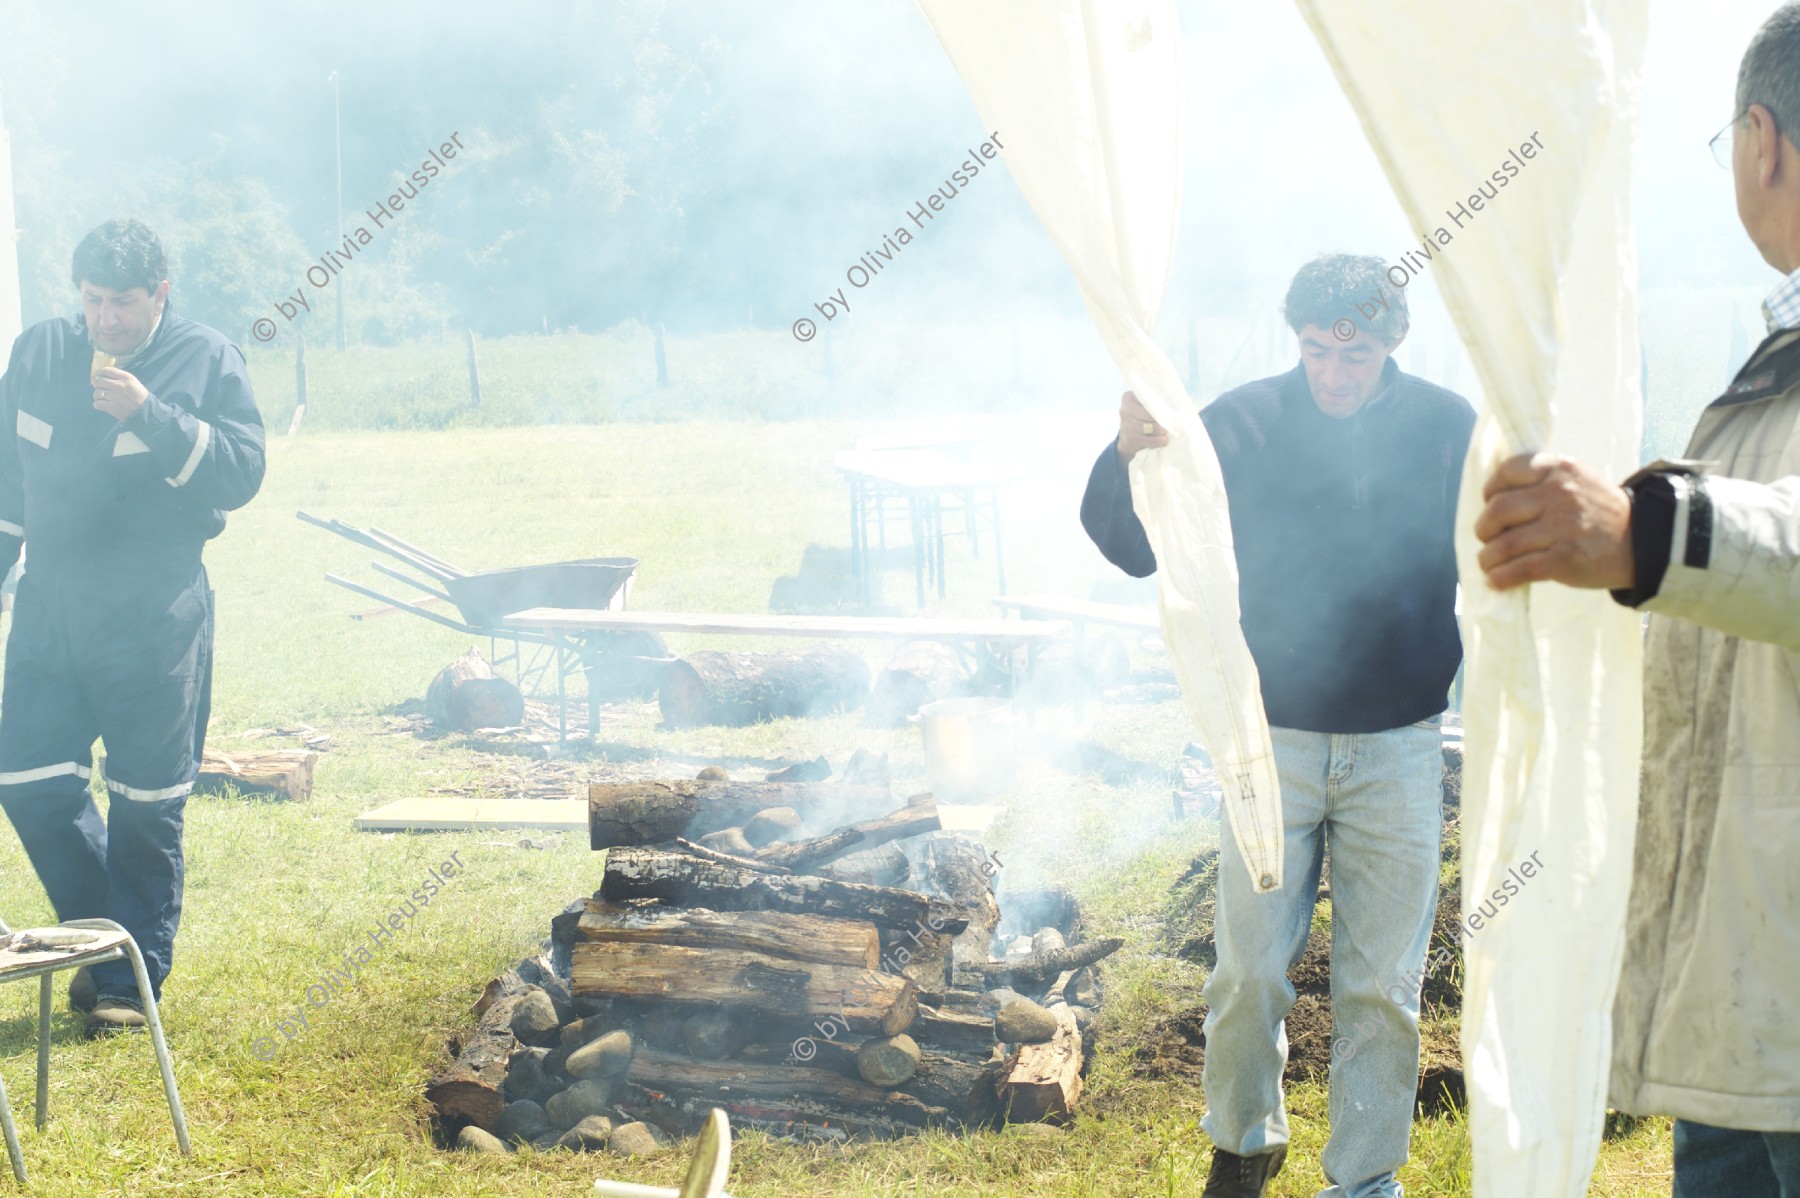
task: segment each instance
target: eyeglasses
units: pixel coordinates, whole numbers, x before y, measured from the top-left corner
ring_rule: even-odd
[[[1708,146],[1715,160],[1721,168],[1729,170],[1732,166],[1733,129],[1749,114],[1746,112],[1733,119],[1709,141]]]

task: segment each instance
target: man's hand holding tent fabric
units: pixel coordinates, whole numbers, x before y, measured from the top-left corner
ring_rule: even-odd
[[[1800,916],[1800,874],[1790,864],[1800,830],[1800,523],[1800,149],[1800,3],[1787,3],[1769,18],[1743,57],[1731,121],[1714,142],[1728,148],[1740,220],[1764,259],[1784,276],[1763,304],[1769,333],[1727,389],[1703,411],[1682,463],[1658,462],[1618,485],[1581,464],[1546,455],[1514,457],[1490,478],[1476,532],[1486,546],[1478,559],[1492,586],[1503,589],[1534,580],[1612,589],[1615,600],[1650,613],[1645,650],[1643,769],[1625,950],[1614,1015],[1610,1104],[1625,1113],[1674,1115],[1675,1193],[1683,1198],[1771,1198],[1800,1192]]]

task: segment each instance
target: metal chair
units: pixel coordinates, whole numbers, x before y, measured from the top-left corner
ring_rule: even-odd
[[[0,920],[0,983],[40,978],[36,1089],[36,1126],[41,1132],[47,1124],[52,981],[54,973],[123,958],[131,960],[147,1025],[155,1050],[180,1150],[191,1156],[191,1146],[171,1062],[145,965],[136,942],[121,926],[109,919],[73,920],[55,927],[14,932]],[[0,1081],[0,1122],[14,1174],[21,1185],[29,1182],[3,1079]]]

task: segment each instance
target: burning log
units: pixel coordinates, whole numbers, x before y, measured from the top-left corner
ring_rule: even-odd
[[[518,1043],[510,1028],[514,1008],[521,998],[513,994],[490,1005],[471,1034],[454,1050],[451,1064],[428,1081],[425,1095],[447,1132],[471,1124],[492,1133],[498,1124],[503,1108],[502,1086],[506,1078],[509,1058]]]
[[[785,875],[794,872],[781,866],[759,862],[751,858],[741,857],[678,837],[674,840],[678,848],[691,855],[717,863],[759,872]]]
[[[981,973],[991,979],[1009,979],[1040,983],[1067,971],[1073,971],[1092,964],[1119,950],[1124,942],[1121,938],[1110,937],[1083,943],[1072,947],[1036,952],[1016,959],[1001,961],[983,961],[977,966]]]
[[[524,700],[517,687],[496,675],[487,661],[472,647],[437,675],[428,688],[425,701],[425,713],[435,724],[465,730],[487,727],[515,727],[523,722]]]
[[[999,1102],[1008,1122],[1065,1122],[1071,1116],[1082,1089],[1080,1070],[1082,1059],[1081,1035],[1071,1009],[1064,1004],[1053,1009],[1058,1021],[1058,1030],[1049,1042],[1021,1046],[1008,1061],[1005,1075],[999,1090]]]
[[[879,819],[848,825],[823,836],[804,841],[771,845],[758,851],[754,859],[800,872],[808,872],[860,847],[877,845],[941,829],[937,806],[928,794],[910,800],[907,806]]]
[[[881,959],[878,931],[873,923],[767,911],[717,912],[702,908],[671,908],[656,906],[626,906],[590,900],[577,928],[577,942],[658,944],[694,948],[723,948],[770,954],[782,958],[874,970]]]
[[[594,849],[668,842],[679,836],[696,841],[700,836],[743,825],[760,811],[790,806],[811,825],[828,827],[848,819],[870,818],[891,810],[893,799],[886,787],[817,784],[685,780],[589,785],[590,847]]]
[[[629,1083],[651,1093],[678,1092],[703,1095],[716,1102],[721,1094],[740,1107],[804,1111],[807,1105],[830,1116],[845,1111],[914,1128],[944,1126],[954,1121],[950,1112],[941,1107],[932,1106],[903,1091],[883,1089],[829,1070],[809,1067],[698,1060],[681,1055],[648,1049],[639,1051],[626,1074]]]
[[[701,905],[716,910],[761,910],[816,914],[866,920],[885,927],[912,928],[919,925],[953,935],[967,927],[967,918],[948,904],[911,891],[854,884],[809,876],[783,876],[758,873],[673,852],[639,848],[615,848],[608,853],[600,895],[615,902],[651,897],[675,905]]]
[[[917,1011],[916,988],[910,979],[865,968],[796,960],[748,950],[630,942],[582,941],[573,950],[573,993],[581,997],[743,1006],[782,1020],[834,1015],[854,1030],[889,1035],[908,1029]]]
[[[920,1003],[914,1022],[907,1030],[916,1042],[924,1046],[940,1048],[948,1052],[985,1056],[991,1051],[995,1043],[994,1023],[991,1017],[980,1016],[966,1011],[932,1007]]]
[[[713,724],[742,726],[784,717],[799,717],[860,707],[868,696],[871,678],[867,664],[859,655],[840,646],[824,643],[802,649],[765,653],[698,652],[667,665],[658,698],[665,723],[674,729]]]
[[[875,680],[868,704],[868,722],[875,727],[900,727],[927,702],[969,693],[973,679],[963,660],[951,646],[936,642],[910,642],[897,650],[887,666]]]
[[[305,801],[311,797],[315,762],[320,754],[310,750],[282,750],[224,753],[209,747],[204,751],[196,789],[209,792],[229,783],[241,793],[274,794],[292,801]]]
[[[890,843],[874,849],[849,854],[829,866],[822,867],[815,871],[821,876],[840,881],[876,886],[892,887],[903,885],[910,877],[911,865],[905,853],[897,846]]]
[[[1000,919],[1000,911],[992,889],[992,879],[998,869],[976,844],[960,836],[939,836],[927,841],[925,857],[930,877],[937,891],[948,896],[967,918],[967,930],[958,935],[954,949],[955,965],[973,967],[988,959],[990,942]]]

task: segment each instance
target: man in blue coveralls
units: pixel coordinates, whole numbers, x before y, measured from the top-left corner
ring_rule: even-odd
[[[183,809],[198,773],[210,701],[213,606],[201,549],[259,489],[264,473],[264,435],[242,354],[223,334],[173,313],[165,254],[154,232],[135,220],[114,220],[86,235],[73,256],[72,279],[80,294],[83,314],[40,321],[17,338],[0,384],[0,570],[12,566],[29,543],[27,568],[19,583],[0,696],[0,800],[61,920],[98,917],[116,920],[138,940],[156,994],[170,970],[183,890]],[[95,1033],[144,1027],[132,970],[122,959],[77,973],[69,999]],[[89,790],[95,737],[105,744],[109,816],[104,822]]]

